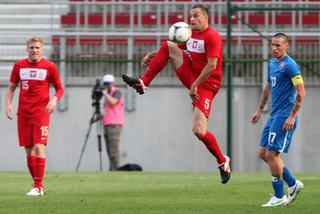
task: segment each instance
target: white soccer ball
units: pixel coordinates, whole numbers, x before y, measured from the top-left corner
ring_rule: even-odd
[[[183,22],[178,22],[174,24],[169,28],[169,39],[174,42],[177,43],[182,43],[187,42],[191,35],[191,29],[189,25],[187,23]]]

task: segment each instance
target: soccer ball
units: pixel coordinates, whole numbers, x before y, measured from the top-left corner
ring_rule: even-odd
[[[177,43],[182,43],[187,42],[191,35],[191,29],[189,25],[187,23],[183,22],[178,22],[174,24],[169,28],[169,39],[174,42]]]

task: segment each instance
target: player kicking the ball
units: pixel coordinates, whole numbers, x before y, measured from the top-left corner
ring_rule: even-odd
[[[272,175],[272,184],[274,191],[274,195],[267,203],[262,205],[264,207],[272,207],[290,204],[294,201],[298,193],[302,190],[304,186],[302,182],[294,178],[290,171],[284,164],[280,156],[282,152],[287,153],[289,149],[290,143],[297,124],[297,114],[304,100],[305,92],[303,81],[299,67],[295,61],[291,57],[287,55],[288,41],[288,37],[282,33],[277,33],[272,38],[271,45],[273,58],[269,60],[268,67],[268,81],[261,97],[260,105],[253,115],[251,121],[253,125],[260,119],[260,115],[269,98],[271,91],[272,103],[272,110],[269,118],[262,133],[260,145],[260,158],[268,164]],[[284,181],[288,186],[288,198],[284,193]]]
[[[128,85],[132,87],[140,94],[144,94],[146,88],[157,74],[163,69],[170,59],[177,76],[185,87],[189,89],[189,94],[193,102],[194,110],[192,122],[192,128],[193,132],[205,145],[209,151],[216,159],[220,169],[221,181],[224,184],[229,181],[231,173],[229,165],[230,161],[229,157],[223,154],[215,137],[207,128],[208,119],[214,97],[218,92],[220,88],[222,77],[222,44],[220,36],[218,32],[209,26],[209,14],[208,9],[201,5],[194,5],[189,12],[192,34],[187,43],[177,45],[171,41],[167,41],[162,44],[159,50],[148,53],[142,60],[142,67],[148,66],[145,73],[141,78],[137,78],[123,75],[123,79]]]
[[[45,155],[45,147],[47,143],[49,127],[49,119],[50,115],[55,109],[57,101],[63,94],[64,90],[62,87],[58,71],[54,63],[43,58],[41,56],[43,49],[43,42],[41,38],[37,37],[31,37],[27,42],[27,46],[28,58],[19,61],[15,63],[12,71],[6,96],[6,114],[9,119],[13,118],[13,112],[12,101],[16,87],[20,84],[20,90],[18,112],[17,111],[18,128],[19,144],[25,148],[27,159],[27,163],[29,170],[34,182],[32,189],[26,194],[29,196],[40,196],[45,194],[45,190],[42,182],[45,170],[45,164],[46,160]],[[49,91],[50,83],[53,85],[56,91],[55,95],[49,99]]]

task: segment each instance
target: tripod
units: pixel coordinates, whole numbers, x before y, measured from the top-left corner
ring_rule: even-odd
[[[96,106],[95,111],[92,116],[90,120],[90,123],[83,146],[81,152],[78,162],[77,161],[76,171],[79,171],[80,164],[86,147],[90,133],[92,126],[93,123],[96,123],[97,135],[98,146],[99,156],[100,171],[104,170],[103,169],[102,164],[102,147],[101,138],[102,124],[100,120],[101,120],[102,116],[100,112],[100,105],[99,100],[94,100],[96,101],[92,103],[92,106]]]

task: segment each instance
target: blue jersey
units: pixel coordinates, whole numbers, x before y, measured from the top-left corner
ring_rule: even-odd
[[[301,75],[300,69],[296,62],[290,56],[286,55],[284,58],[279,61],[274,58],[270,59],[268,65],[268,80],[270,84],[271,93],[272,99],[272,106],[271,117],[288,117],[291,112],[295,102],[296,91],[292,81],[292,78],[298,75]]]

